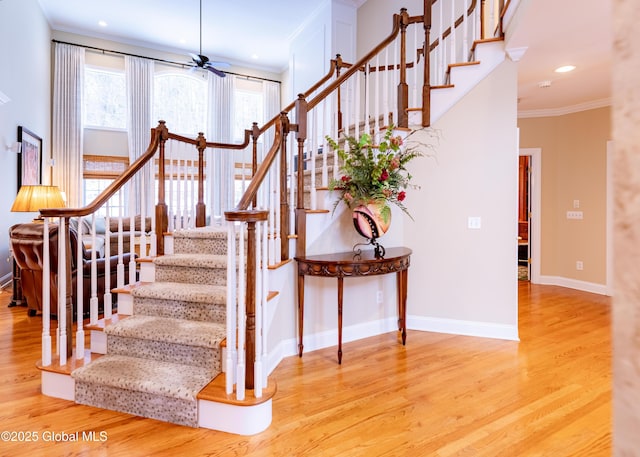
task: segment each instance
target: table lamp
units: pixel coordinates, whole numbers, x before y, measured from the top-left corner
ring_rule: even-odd
[[[65,207],[65,203],[60,189],[56,186],[34,185],[23,185],[20,189],[12,206],[11,212],[39,212],[40,209],[51,208],[58,208]],[[42,222],[45,220],[39,215],[32,222]]]

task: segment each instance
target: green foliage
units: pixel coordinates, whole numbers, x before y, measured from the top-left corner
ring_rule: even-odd
[[[340,197],[336,202],[336,206],[342,201],[350,208],[371,202],[382,202],[395,204],[411,217],[403,203],[406,197],[406,191],[410,186],[411,175],[405,167],[411,160],[422,155],[418,150],[409,150],[402,148],[404,142],[400,136],[393,136],[393,124],[386,129],[382,139],[378,145],[374,145],[370,134],[364,133],[357,139],[351,136],[345,137],[345,148],[341,148],[337,142],[328,136],[326,138],[329,145],[338,155],[342,162],[340,169],[342,177],[331,181],[329,185],[330,190],[340,191]],[[383,218],[390,216],[390,209],[386,207]]]

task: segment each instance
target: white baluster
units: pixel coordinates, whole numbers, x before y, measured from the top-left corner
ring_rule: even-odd
[[[60,217],[58,236],[58,335],[58,353],[61,367],[67,364],[67,353],[66,306],[67,270],[66,247],[66,222],[64,217]]]
[[[236,342],[237,298],[236,294],[237,288],[236,265],[237,265],[236,248],[236,236],[234,223],[227,222],[227,285],[226,292],[227,296],[226,317],[226,331],[227,337],[226,362],[225,366],[226,372],[226,393],[230,396],[233,392],[233,388],[235,377],[237,370],[236,364],[237,356],[236,349],[237,345]]]
[[[267,266],[264,262],[261,266],[260,270],[262,278],[262,288],[261,292],[262,298],[262,313],[261,325],[258,327],[259,331],[259,337],[262,341],[262,354],[261,358],[264,364],[268,359],[268,348],[267,343],[268,327],[267,329],[268,321],[268,301],[267,303],[269,285],[268,284],[269,271]],[[267,234],[266,230],[267,224],[265,221],[263,224],[263,239],[261,244],[263,251],[262,259],[266,259],[267,253]],[[267,388],[267,371],[269,371],[262,368],[262,373],[263,377],[262,386]]]
[[[469,43],[469,20],[467,16],[468,6],[469,8],[468,1],[470,0],[465,0],[464,3],[463,18],[463,22],[461,25],[463,28],[463,53],[462,57],[464,62],[468,61],[469,49],[470,48]]]
[[[124,208],[124,187],[118,193],[119,204],[118,211],[118,229],[117,234],[118,250],[117,283],[117,287],[122,288],[125,284],[125,273],[124,258],[123,221],[124,216],[123,212]]]
[[[360,133],[360,104],[361,82],[360,73],[356,72],[354,75],[355,81],[355,91],[353,99],[354,103],[354,136],[359,139]]]
[[[42,315],[42,366],[50,366],[52,361],[52,341],[50,333],[50,314],[51,310],[50,295],[50,280],[42,280],[42,287],[43,306]],[[44,218],[43,247],[43,278],[51,278],[49,240],[49,218]]]
[[[134,284],[136,281],[136,272],[135,249],[135,217],[136,207],[135,200],[136,196],[131,180],[128,184],[129,188],[129,210],[128,208],[129,216],[129,251],[130,255],[129,268],[129,275],[128,284]]]
[[[312,110],[310,127],[309,131],[312,137],[307,139],[306,143],[310,145],[309,159],[310,161],[310,206],[312,210],[317,209],[316,180],[316,173],[315,175],[316,167],[317,141],[317,108]]]
[[[329,112],[328,106],[330,101],[329,96],[326,99],[322,101],[322,118],[321,135],[322,161],[322,187],[328,187],[328,175],[327,152],[327,145],[325,137],[327,135],[330,133],[328,126],[329,123],[327,119]]]
[[[446,54],[445,50],[444,33],[445,29],[444,24],[444,3],[439,1],[439,20],[440,30],[438,50],[439,54],[439,59],[438,84],[445,84],[445,62]]]
[[[76,271],[77,276],[76,285],[76,295],[77,321],[76,342],[76,359],[82,359],[84,354],[84,338],[83,325],[79,324],[83,322],[84,309],[83,276],[83,242],[84,244],[82,229],[84,222],[83,217],[77,217],[77,245],[75,262],[77,266]]]
[[[376,131],[380,129],[380,90],[380,81],[383,70],[381,69],[380,60],[380,53],[377,53],[375,60],[375,64],[376,72],[374,73],[375,77],[374,103],[374,128]],[[386,68],[384,71],[386,74]]]
[[[95,245],[96,247],[95,228],[95,212],[92,216],[91,243],[92,248],[91,251],[91,296],[89,304],[90,316],[90,323],[94,326],[98,320],[98,310],[99,302],[97,294],[97,259]],[[81,262],[78,265],[78,283],[83,282],[81,279],[82,272],[81,271]],[[79,295],[78,300],[78,304],[82,301]]]
[[[104,290],[105,290],[103,298],[104,308],[104,318],[109,320],[112,316],[112,305],[111,280],[111,264],[110,259],[111,255],[110,238],[110,232],[109,228],[111,207],[108,201],[106,205],[105,226],[104,253],[104,267],[105,271],[104,276]]]
[[[262,309],[263,305],[262,298],[262,284],[263,278],[261,273],[263,257],[262,244],[262,223],[256,223],[255,235],[256,245],[256,251],[255,253],[256,261],[254,274],[256,275],[255,290],[254,288],[255,298],[255,361],[246,361],[250,364],[253,363],[254,377],[254,394],[256,398],[262,398],[262,342],[261,338],[263,322],[262,317]]]
[[[239,242],[238,269],[238,311],[237,318],[238,340],[237,345],[238,349],[237,360],[236,387],[236,396],[238,400],[244,400],[245,396],[245,381],[246,357],[245,346],[246,310],[246,305],[245,262],[245,255],[244,224],[240,225]]]

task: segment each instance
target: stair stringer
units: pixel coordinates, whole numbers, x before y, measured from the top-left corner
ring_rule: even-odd
[[[488,42],[480,42],[476,44],[475,60],[481,62],[477,65],[470,65],[454,67],[450,70],[450,83],[454,86],[446,88],[431,90],[431,122],[432,124],[440,118],[452,107],[475,87],[499,65],[505,60],[506,55],[504,41],[490,41]],[[418,121],[410,120],[410,125],[417,125]]]

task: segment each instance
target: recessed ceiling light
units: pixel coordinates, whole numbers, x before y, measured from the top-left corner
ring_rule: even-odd
[[[186,44],[186,40],[185,38],[181,38],[179,41],[179,43],[184,44]]]
[[[107,25],[106,21],[102,20],[101,19],[98,23],[99,26],[103,27],[107,27]]]
[[[260,57],[256,54],[252,54],[251,58],[255,60],[256,60]]]
[[[562,66],[555,69],[555,72],[560,73],[564,73],[572,71],[576,68],[574,65],[565,65],[567,66]]]

